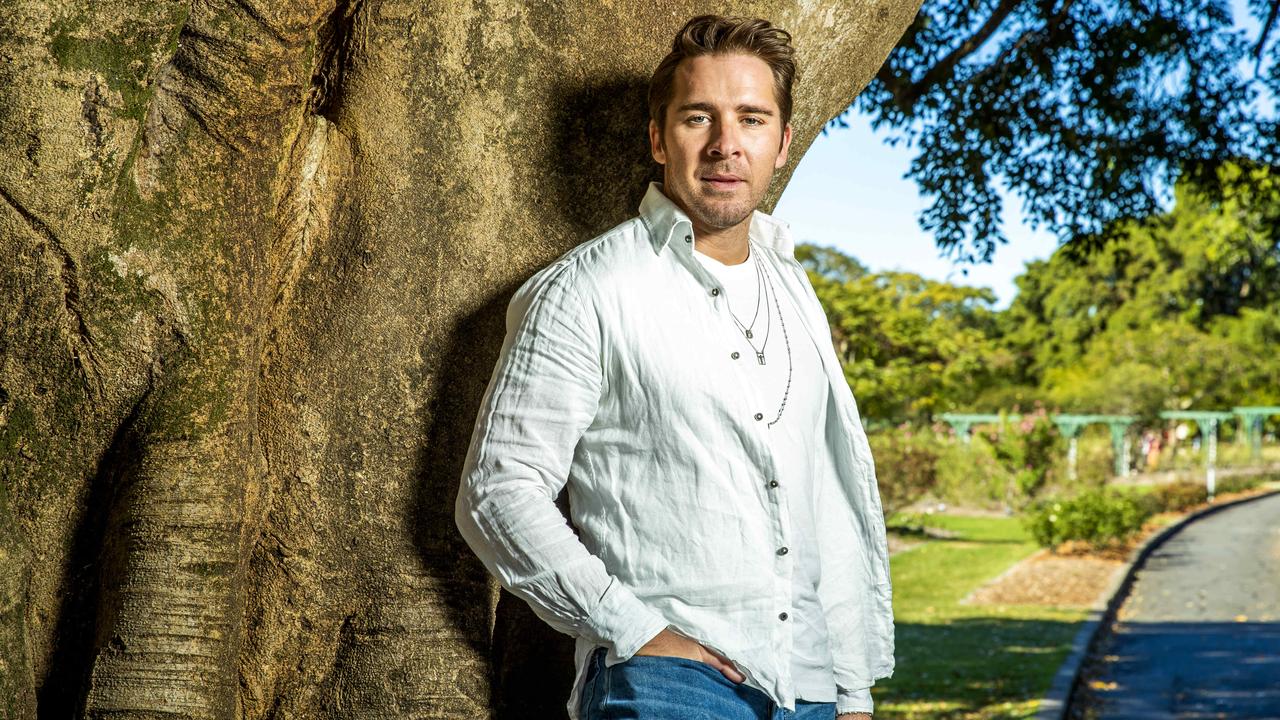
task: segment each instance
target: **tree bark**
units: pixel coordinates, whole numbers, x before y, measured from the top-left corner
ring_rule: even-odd
[[[13,0],[0,11],[0,357],[0,718],[324,718],[564,716],[572,645],[497,587],[455,532],[452,504],[478,406],[501,344],[506,300],[524,278],[569,248],[635,214],[646,180],[659,177],[647,151],[645,91],[649,74],[686,18],[709,9],[696,3],[322,1],[154,2]],[[736,12],[767,17],[794,34],[799,56],[793,161],[778,174],[765,206],[771,208],[805,147],[872,77],[917,11],[920,0],[737,3]]]

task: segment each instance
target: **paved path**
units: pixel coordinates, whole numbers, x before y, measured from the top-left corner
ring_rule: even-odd
[[[1280,720],[1280,494],[1230,507],[1189,523],[1148,555],[1099,650],[1084,668],[1083,683],[1072,706],[1071,717],[1123,720],[1216,718]]]

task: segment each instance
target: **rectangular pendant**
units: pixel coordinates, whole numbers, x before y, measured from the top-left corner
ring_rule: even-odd
[[[758,352],[757,355],[758,360],[758,364],[765,365],[765,357],[762,352]]]

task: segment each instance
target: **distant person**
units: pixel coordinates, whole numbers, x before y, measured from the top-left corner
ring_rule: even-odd
[[[636,216],[570,250],[525,281],[510,300],[505,341],[479,411],[456,504],[456,525],[488,570],[550,626],[576,638],[576,673],[567,706],[570,719],[773,720],[792,710],[797,720],[871,718],[871,686],[894,669],[894,632],[886,532],[871,452],[819,301],[795,254],[789,227],[757,209],[790,145],[794,60],[789,34],[764,20],[703,15],[687,21],[653,74],[648,94],[650,147],[664,180],[649,184]],[[573,531],[553,501],[567,487]],[[623,180],[600,172],[598,183]]]
[[[1154,471],[1158,465],[1161,452],[1163,448],[1163,441],[1165,432],[1162,428],[1162,430],[1150,433],[1151,437],[1146,456],[1146,467],[1148,471]]]

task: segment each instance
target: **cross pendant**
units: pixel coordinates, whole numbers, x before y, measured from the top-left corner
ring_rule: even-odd
[[[758,364],[765,365],[765,357],[763,352],[757,352]]]

